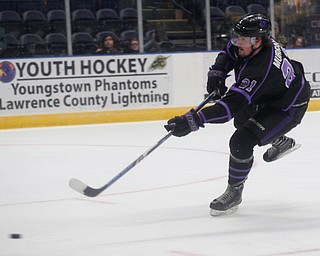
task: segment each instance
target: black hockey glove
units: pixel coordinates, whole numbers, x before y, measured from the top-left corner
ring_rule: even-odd
[[[207,90],[209,94],[213,92],[217,93],[211,98],[214,100],[216,100],[221,99],[222,95],[223,97],[227,90],[227,88],[225,85],[225,81],[228,76],[225,69],[222,67],[216,66],[214,65],[209,68],[208,75],[207,86]]]
[[[187,114],[181,116],[177,116],[169,120],[168,121],[166,126],[165,124],[165,129],[168,131],[172,131],[172,134],[177,137],[187,136],[190,132],[197,131],[200,127],[204,127],[203,122],[197,112],[193,109],[186,113]]]

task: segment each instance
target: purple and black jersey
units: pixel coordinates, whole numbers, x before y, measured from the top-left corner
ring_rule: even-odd
[[[236,80],[224,97],[214,105],[206,108],[199,112],[201,117],[205,123],[224,123],[235,117],[240,110],[247,107],[248,104],[257,105],[269,106],[283,111],[287,111],[294,107],[302,106],[308,103],[310,95],[310,87],[304,76],[304,72],[301,63],[290,59],[283,48],[274,39],[270,38],[270,46],[264,46],[259,53],[252,57],[248,58],[241,58],[237,56],[237,49],[230,41],[219,54],[214,65],[222,66],[229,72],[234,69]]]

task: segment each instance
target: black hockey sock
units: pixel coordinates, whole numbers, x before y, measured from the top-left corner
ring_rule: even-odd
[[[228,182],[230,185],[234,185],[238,183],[244,182],[247,178],[253,164],[253,150],[254,146],[258,144],[259,140],[251,132],[251,131],[244,127],[241,127],[235,131],[230,140],[230,147],[229,170],[229,178]]]
[[[249,158],[245,159],[240,159],[233,157],[235,156],[230,155],[229,162],[229,176],[228,183],[231,185],[235,185],[243,182],[246,180],[251,169],[253,164],[253,155]]]

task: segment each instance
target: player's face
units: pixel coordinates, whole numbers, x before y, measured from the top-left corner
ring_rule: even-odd
[[[252,46],[252,45],[246,47],[242,46],[239,45],[238,48],[238,55],[243,58],[248,56],[251,55],[252,51],[253,51]]]
[[[238,47],[238,55],[241,57],[245,57],[249,56],[252,52],[253,48],[256,43],[256,38],[242,36],[235,33],[234,33],[231,40],[232,44]]]

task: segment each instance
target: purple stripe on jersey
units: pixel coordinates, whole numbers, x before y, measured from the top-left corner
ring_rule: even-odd
[[[227,119],[228,121],[232,119],[231,111],[230,110],[227,104],[222,101],[218,101],[217,104],[221,104],[225,109],[227,113]]]
[[[232,86],[230,89],[230,90],[235,91],[243,95],[247,100],[250,105],[251,102],[251,98],[249,94],[245,91],[241,89],[237,88],[239,87]]]
[[[288,125],[289,124],[292,122],[293,116],[296,111],[297,110],[293,108],[289,111],[289,115],[284,119],[275,127],[270,132],[266,134],[266,136],[261,139],[261,141],[263,144],[275,136],[281,131],[285,129]]]
[[[202,112],[201,109],[198,113],[200,117],[201,118],[203,123],[207,123],[208,121],[205,116]]]
[[[232,46],[231,40],[229,40],[227,44],[226,50],[228,51],[226,52],[229,57],[233,60],[236,61],[237,60],[232,54],[230,51],[230,49]]]
[[[272,43],[272,54],[269,62],[269,66],[267,71],[263,79],[260,84],[255,86],[254,88],[254,92],[251,94],[251,98],[253,98],[255,94],[259,89],[262,85],[268,76],[270,72],[270,70],[272,66],[274,58],[275,53],[274,46]]]
[[[227,52],[223,50],[219,52],[219,54],[223,54],[227,55]]]
[[[225,122],[229,121],[232,118],[230,110],[228,106],[224,102],[220,101],[219,101],[215,104],[221,104],[224,108],[227,113],[227,115],[217,117],[208,119],[205,116],[202,112],[203,111],[199,111],[198,113],[202,119],[204,123],[210,123],[210,122],[214,123],[216,121],[221,121],[221,120]]]
[[[300,86],[299,92],[298,92],[293,100],[287,108],[283,109],[283,111],[288,111],[288,109],[289,109],[293,106],[301,92],[304,87],[305,81],[303,76],[302,75],[302,80]]]
[[[229,169],[234,172],[241,173],[243,173],[248,172],[246,173],[250,172],[251,168],[247,169],[243,170],[245,169],[238,169],[230,166]]]
[[[214,118],[206,119],[205,115],[201,112],[203,111],[198,112],[198,113],[200,116],[204,124],[205,123],[209,123],[213,122],[213,123],[217,121],[225,120],[225,122],[230,120],[227,115]]]
[[[248,59],[249,61],[248,57],[245,61],[245,62],[242,67],[238,73],[237,78],[236,76],[236,81],[239,82],[239,79],[243,70],[244,70],[248,63]],[[241,80],[239,84],[240,86],[241,82]]]

